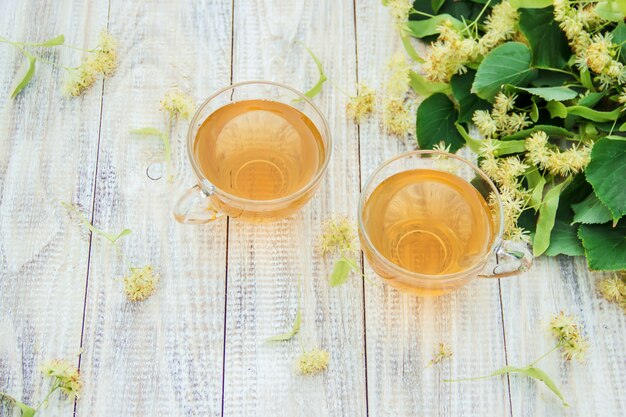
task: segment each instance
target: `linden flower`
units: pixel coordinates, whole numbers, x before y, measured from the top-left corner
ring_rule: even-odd
[[[510,240],[518,242],[528,240],[528,232],[517,225],[517,220],[526,207],[527,195],[516,188],[502,187],[500,190],[500,199],[503,211],[503,217],[504,239]],[[491,194],[488,203],[492,210],[496,212],[497,204],[497,200],[493,194]]]
[[[151,266],[146,266],[142,268],[130,268],[130,275],[124,276],[124,290],[129,301],[134,302],[143,301],[153,294],[156,288],[156,284],[158,283],[158,275],[155,275]]]
[[[488,138],[495,137],[497,132],[498,128],[496,121],[492,118],[489,112],[484,110],[478,110],[474,112],[472,119],[473,122],[476,126],[480,134]]]
[[[102,74],[106,78],[110,76],[115,70],[117,66],[117,53],[116,55],[117,42],[108,32],[102,31],[99,36],[98,44],[96,48],[88,53],[79,66],[68,71],[68,77],[64,84],[63,89],[66,94],[72,96],[79,96],[94,84],[98,74]]]
[[[410,0],[387,0],[386,5],[395,24],[399,29],[404,30],[410,12],[413,7],[413,2]]]
[[[362,120],[364,116],[372,113],[374,109],[376,96],[374,91],[365,84],[360,83],[356,85],[357,90],[357,94],[351,97],[346,107],[346,111],[349,117],[353,119],[358,123]]]
[[[450,349],[448,345],[442,342],[438,343],[438,348],[433,358],[429,361],[428,366],[431,366],[438,363],[442,362],[443,360],[451,358],[453,354],[452,350]]]
[[[192,98],[178,90],[174,90],[167,93],[160,102],[160,110],[167,112],[171,118],[175,119],[179,116],[184,119],[188,119],[195,109],[195,104]]]
[[[618,102],[623,105],[626,106],[626,89],[622,89],[618,97]]]
[[[538,131],[531,134],[525,141],[525,147],[528,153],[527,158],[532,164],[544,169],[548,165],[552,152],[548,147],[548,137],[546,133],[542,131]]]
[[[403,52],[399,51],[393,54],[387,64],[388,77],[385,83],[385,89],[386,95],[392,98],[403,98],[409,88],[410,79],[409,72],[411,68]]]
[[[338,252],[342,254],[350,253],[355,251],[356,229],[354,224],[345,217],[336,217],[336,218],[329,220],[323,224],[322,233],[320,238],[319,249],[322,256],[324,256]]]
[[[617,277],[613,277],[605,279],[598,282],[597,287],[599,292],[606,300],[619,303],[622,308],[626,307],[626,284],[621,278]]]
[[[63,393],[69,397],[76,398],[78,397],[82,386],[78,369],[67,361],[56,359],[44,365],[41,369],[43,374],[54,379],[53,385],[57,384]]]
[[[318,374],[326,370],[328,366],[330,356],[328,352],[320,349],[315,349],[304,353],[296,359],[295,366],[297,372],[301,375],[313,375]]]
[[[384,128],[390,133],[399,136],[405,135],[411,131],[414,126],[414,115],[409,108],[409,106],[405,104],[403,99],[391,99],[387,98],[383,104],[382,120]]]
[[[466,70],[465,64],[474,61],[477,56],[477,43],[472,39],[466,39],[455,29],[450,21],[446,20],[439,27],[440,34],[438,40],[430,45],[426,53],[425,62],[421,65],[427,79],[434,82],[448,82],[453,75],[460,73],[464,73]]]
[[[593,37],[593,41],[585,51],[586,63],[589,68],[597,74],[604,73],[606,69],[610,66],[613,61],[613,45],[611,41],[613,35],[609,34],[605,36],[599,34]]]
[[[557,174],[563,176],[567,176],[573,173],[578,173],[584,170],[590,161],[591,155],[591,146],[585,145],[577,148],[575,147],[570,148],[565,151],[554,151],[549,155],[546,167],[552,174]]]
[[[567,315],[562,311],[550,319],[549,326],[550,332],[558,341],[564,357],[568,360],[575,359],[580,361],[584,360],[585,354],[589,347],[589,342],[581,333],[580,326],[573,315]]]
[[[503,1],[493,7],[491,14],[487,18],[485,22],[485,34],[479,39],[477,47],[478,51],[481,55],[486,55],[489,51],[505,41],[511,39],[516,30],[516,26],[518,19],[518,14],[516,9],[507,1]]]

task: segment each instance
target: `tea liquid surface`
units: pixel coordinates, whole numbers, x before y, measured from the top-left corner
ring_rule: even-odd
[[[305,187],[313,178],[324,162],[325,150],[323,141],[319,131],[310,119],[300,111],[286,104],[267,100],[246,100],[229,104],[217,110],[209,116],[198,130],[194,146],[194,150],[201,169],[205,175],[217,188],[239,197],[254,200],[271,200],[288,196]]]
[[[382,255],[395,264],[414,272],[431,275],[449,274],[466,270],[475,265],[490,248],[494,233],[491,212],[485,200],[473,186],[461,178],[446,172],[427,169],[416,169],[395,174],[379,184],[365,203],[363,215],[364,226],[374,246]]]

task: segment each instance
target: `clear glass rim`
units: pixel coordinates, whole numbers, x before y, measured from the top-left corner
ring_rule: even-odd
[[[215,194],[228,200],[244,204],[267,205],[273,205],[288,202],[296,199],[306,193],[320,181],[327,169],[329,163],[332,150],[332,138],[326,117],[312,100],[297,90],[287,85],[271,81],[257,80],[248,80],[229,85],[220,89],[211,95],[199,106],[191,120],[188,131],[187,144],[188,156],[195,174],[198,178],[200,187],[208,194]],[[280,198],[268,200],[255,200],[240,197],[222,190],[206,178],[195,159],[194,150],[195,137],[193,130],[200,118],[201,113],[209,104],[213,100],[218,96],[226,92],[247,85],[264,85],[276,87],[289,91],[297,96],[299,100],[306,102],[320,118],[322,126],[318,126],[314,123],[317,128],[324,130],[319,133],[325,135],[326,141],[325,158],[323,163],[311,180],[302,188],[291,194]],[[264,99],[262,96],[258,99]],[[210,189],[206,188],[210,185]]]
[[[358,226],[360,233],[368,248],[385,266],[402,274],[415,279],[450,280],[463,276],[481,263],[500,246],[504,227],[503,209],[500,195],[495,185],[485,173],[477,166],[464,158],[450,153],[434,150],[415,150],[399,154],[385,161],[379,166],[374,171],[367,179],[362,188],[358,204]],[[465,270],[450,274],[436,275],[421,274],[404,268],[394,263],[381,254],[373,244],[364,226],[362,213],[366,198],[366,192],[374,180],[381,171],[398,160],[413,156],[422,156],[425,155],[440,155],[454,159],[468,166],[482,178],[490,187],[496,197],[498,203],[499,215],[499,228],[488,251],[473,265]]]

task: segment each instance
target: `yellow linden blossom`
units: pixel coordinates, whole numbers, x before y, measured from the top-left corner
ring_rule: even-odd
[[[297,372],[302,375],[313,375],[318,374],[326,370],[328,366],[330,356],[328,352],[320,349],[315,349],[304,353],[296,359],[295,367]]]
[[[449,82],[452,76],[459,73],[464,73],[466,70],[465,64],[474,61],[477,56],[477,45],[475,40],[464,38],[453,26],[451,22],[446,20],[439,27],[440,32],[438,40],[429,46],[421,68],[424,72],[427,79],[434,82]]]
[[[569,0],[553,0],[554,10],[554,17],[565,34],[573,51],[578,55],[586,50],[591,43],[591,36],[586,29],[591,29],[600,22],[599,18],[595,12],[595,7],[591,8],[583,6],[582,9],[571,7]]]
[[[558,341],[564,357],[568,360],[575,359],[580,361],[584,360],[585,354],[589,347],[589,342],[581,333],[580,325],[573,315],[566,315],[562,310],[550,320],[549,325],[550,332]]]
[[[57,384],[63,393],[69,397],[76,398],[78,397],[82,386],[78,369],[67,361],[56,359],[45,364],[41,369],[43,374],[54,379],[53,385]]]
[[[376,98],[375,91],[364,84],[360,83],[356,85],[357,95],[351,97],[346,107],[346,111],[349,117],[353,119],[358,123],[362,120],[364,116],[373,113]]]
[[[195,104],[192,98],[178,90],[174,90],[167,93],[160,102],[160,110],[167,112],[173,120],[179,116],[184,119],[188,119],[195,109]]]
[[[323,223],[322,234],[320,238],[319,250],[322,256],[336,253],[347,254],[355,251],[356,229],[354,224],[345,217],[337,217]]]
[[[69,70],[68,78],[65,81],[63,89],[66,94],[72,96],[79,96],[94,84],[99,74],[101,74],[106,78],[113,74],[117,66],[117,53],[116,55],[117,42],[108,32],[102,31],[99,36],[98,44],[96,48],[88,53],[78,67]]]
[[[482,55],[486,55],[489,51],[505,41],[511,39],[515,32],[518,19],[518,14],[516,9],[507,1],[503,1],[493,7],[491,14],[487,18],[485,22],[485,33],[478,42],[478,52]]]
[[[621,277],[616,276],[610,278],[604,279],[598,282],[597,286],[598,290],[603,297],[608,301],[617,303],[626,313],[626,282]]]
[[[388,7],[391,16],[397,28],[404,31],[410,12],[413,7],[413,2],[410,0],[388,0],[382,3]]]
[[[452,350],[450,349],[448,345],[442,342],[440,342],[439,344],[438,342],[438,347],[437,351],[432,359],[429,361],[428,366],[431,366],[438,363],[442,362],[443,360],[451,358],[453,354]]]
[[[156,288],[156,284],[158,283],[158,275],[155,275],[151,266],[146,266],[142,268],[130,268],[130,275],[124,276],[124,290],[129,301],[134,302],[143,301],[153,294]]]
[[[476,110],[473,115],[472,120],[481,135],[487,138],[492,138],[496,136],[498,128],[496,121],[492,118],[489,112],[484,110]]]
[[[391,57],[387,64],[387,69],[388,75],[384,88],[386,96],[393,98],[404,98],[409,87],[410,80],[409,73],[411,67],[404,54],[402,51],[396,51]]]
[[[548,147],[548,137],[546,133],[542,131],[538,131],[531,134],[525,141],[525,147],[527,151],[527,158],[532,164],[541,168],[545,168],[548,164],[552,152]]]
[[[398,136],[402,136],[412,131],[414,127],[414,114],[411,110],[409,105],[402,99],[392,99],[386,98],[383,103],[382,122],[387,132]]]
[[[503,219],[504,239],[515,241],[515,242],[528,241],[528,232],[517,225],[517,220],[524,210],[526,205],[527,197],[519,188],[514,189],[505,187],[500,188],[500,198],[503,210]],[[489,205],[493,211],[496,211],[497,201],[493,193],[489,199]]]
[[[542,131],[537,131],[530,135],[525,142],[527,153],[526,159],[534,165],[547,170],[553,174],[564,176],[574,173],[582,172],[586,167],[590,161],[592,145],[584,145],[576,147],[572,147],[564,151],[551,147],[548,142],[548,137],[546,133]]]

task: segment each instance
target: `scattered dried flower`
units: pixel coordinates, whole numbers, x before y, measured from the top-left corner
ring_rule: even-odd
[[[323,224],[321,238],[320,236],[319,250],[322,256],[338,253],[346,254],[353,253],[356,249],[355,245],[356,235],[356,229],[354,224],[346,217],[338,216],[327,221]]]
[[[134,302],[138,302],[143,301],[153,294],[159,279],[158,275],[154,274],[153,267],[151,266],[145,266],[141,268],[130,268],[130,275],[124,276],[124,290],[129,301]]]
[[[184,119],[188,119],[193,113],[195,109],[195,104],[193,99],[179,90],[173,90],[168,92],[167,92],[160,102],[160,110],[165,111],[172,119],[176,119],[179,116]]]
[[[388,133],[399,136],[403,136],[412,131],[414,127],[414,112],[411,111],[411,106],[402,99],[385,99],[383,103],[382,121],[384,127]]]
[[[358,123],[360,123],[364,116],[371,114],[373,112],[375,105],[376,95],[374,91],[366,85],[362,83],[356,85],[357,95],[351,97],[346,107],[347,115]]]
[[[624,279],[616,275],[616,276],[602,280],[597,283],[597,288],[601,295],[608,301],[616,303],[626,312],[626,283]],[[622,272],[622,275],[626,277],[626,273]]]
[[[82,386],[78,369],[67,361],[65,360],[56,359],[49,362],[42,367],[42,373],[46,376],[53,378],[52,388],[51,392],[58,387],[62,392],[64,394],[71,398],[75,398],[79,397],[80,391]]]
[[[573,315],[568,315],[561,311],[557,315],[553,316],[549,323],[549,328],[551,333],[557,340],[564,357],[568,360],[575,359],[581,361],[585,359],[585,354],[589,348],[589,341],[582,335],[580,325]]]
[[[296,359],[295,366],[296,372],[302,375],[316,375],[326,370],[328,366],[330,356],[328,352],[320,349],[314,349],[304,353]]]
[[[428,366],[433,366],[431,365],[437,364],[443,361],[443,360],[451,358],[453,354],[452,350],[450,349],[448,345],[439,341],[437,350],[433,358],[429,361]]]

